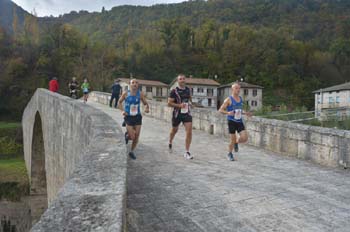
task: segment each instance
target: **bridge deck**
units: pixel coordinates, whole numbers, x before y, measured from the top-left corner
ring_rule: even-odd
[[[240,146],[238,161],[230,162],[226,159],[227,138],[216,137],[194,129],[191,151],[196,159],[189,161],[184,159],[184,127],[180,129],[174,141],[173,152],[169,153],[167,146],[170,124],[152,118],[144,117],[139,146],[136,151],[137,160],[129,160],[127,185],[128,226],[128,231],[273,231],[350,231],[350,171],[325,168],[303,161],[278,155],[245,145]],[[102,110],[111,116],[121,125],[122,119],[120,112],[103,105],[90,102],[89,104]]]

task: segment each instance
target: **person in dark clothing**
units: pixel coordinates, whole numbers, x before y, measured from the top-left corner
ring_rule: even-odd
[[[192,139],[192,118],[191,114],[192,100],[190,88],[186,86],[186,78],[184,74],[179,74],[177,78],[178,85],[179,86],[171,90],[170,95],[168,99],[168,106],[173,107],[172,128],[170,132],[169,143],[169,149],[172,150],[172,142],[178,130],[180,124],[183,123],[186,131],[185,142],[185,148],[186,150],[183,156],[187,159],[193,159],[193,157],[189,151]]]
[[[112,107],[112,103],[115,98],[115,102],[114,107],[117,108],[118,103],[121,90],[121,87],[119,83],[119,79],[116,79],[114,84],[113,84],[111,88],[112,92],[112,95],[110,101],[110,107]]]
[[[77,90],[79,86],[78,81],[77,83],[76,77],[73,77],[71,81],[70,81],[68,86],[69,88],[70,97],[73,97],[74,94],[75,98],[77,97]]]

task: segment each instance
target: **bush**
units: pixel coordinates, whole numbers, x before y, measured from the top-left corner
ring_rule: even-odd
[[[20,153],[22,149],[22,145],[16,143],[15,139],[12,139],[6,136],[4,137],[0,137],[0,155],[18,154]]]

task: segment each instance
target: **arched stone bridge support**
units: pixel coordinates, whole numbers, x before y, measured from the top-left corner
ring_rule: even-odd
[[[23,128],[25,160],[31,185],[31,194],[47,194],[48,208],[42,216],[39,222],[33,227],[31,231],[80,231],[84,230],[122,231],[125,224],[126,171],[127,165],[126,149],[121,130],[108,115],[78,101],[42,89],[38,89],[28,104],[23,114],[22,123]]]

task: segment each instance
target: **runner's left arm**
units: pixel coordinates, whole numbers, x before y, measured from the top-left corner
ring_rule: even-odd
[[[141,92],[141,100],[146,108],[145,111],[147,113],[149,113],[149,105],[143,92]]]

